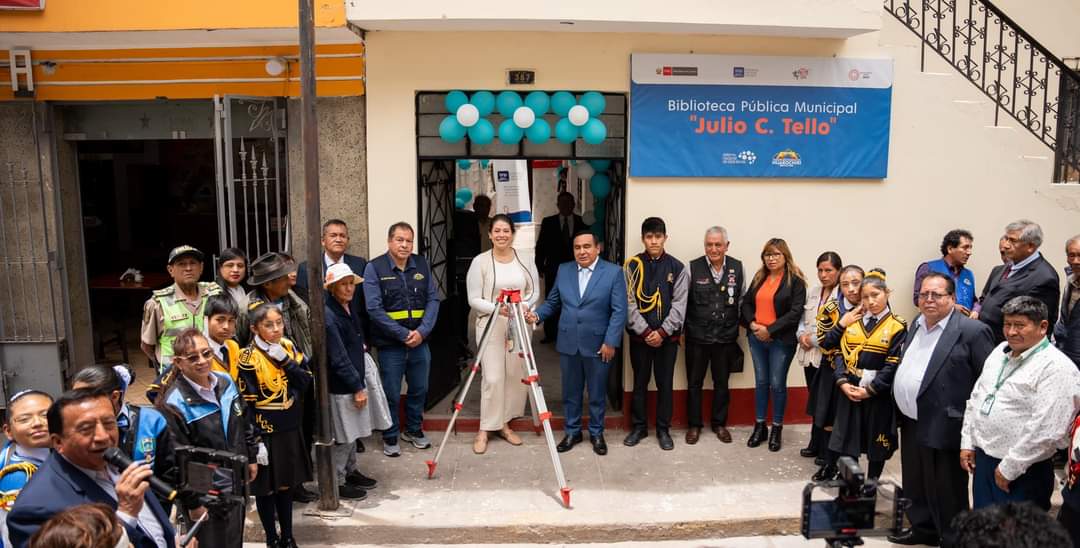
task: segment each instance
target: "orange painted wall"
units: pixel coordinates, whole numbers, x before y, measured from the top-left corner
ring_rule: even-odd
[[[299,3],[295,0],[183,0],[168,2],[137,0],[47,0],[44,11],[0,11],[0,29],[7,32],[73,32],[96,31],[270,28],[297,27]],[[315,0],[315,24],[319,27],[342,27],[346,24],[344,0]]]
[[[52,61],[56,64],[50,75],[40,63],[34,66],[35,100],[137,100],[161,98],[178,99],[210,98],[215,94],[242,94],[262,96],[300,96],[298,46],[259,46],[261,47],[52,51],[34,50],[31,56],[36,63]],[[364,50],[362,44],[318,45],[316,51],[317,93],[321,96],[355,96],[364,94]],[[289,68],[276,78],[267,74],[264,67],[269,57],[284,57]],[[8,82],[10,78],[8,68],[0,68],[0,101],[14,99]],[[0,58],[7,59],[7,51],[0,51]]]

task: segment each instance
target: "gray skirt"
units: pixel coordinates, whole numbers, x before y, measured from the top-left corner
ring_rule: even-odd
[[[362,409],[357,409],[353,403],[353,394],[331,394],[331,414],[334,438],[337,443],[350,443],[359,438],[365,438],[371,435],[373,431],[389,429],[392,424],[388,402],[384,393],[376,363],[369,354],[365,352],[365,379],[368,402]]]

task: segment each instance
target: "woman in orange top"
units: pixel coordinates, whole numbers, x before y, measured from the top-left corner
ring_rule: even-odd
[[[780,450],[782,425],[787,399],[786,381],[789,367],[796,349],[796,333],[806,300],[806,283],[804,275],[794,263],[789,249],[784,239],[774,238],[767,241],[761,255],[762,265],[753,278],[742,304],[742,318],[748,332],[748,344],[755,371],[755,406],[756,420],[754,430],[747,443],[748,447],[758,447],[767,437],[769,450],[775,452]],[[773,406],[773,424],[771,433],[765,422],[771,393]]]

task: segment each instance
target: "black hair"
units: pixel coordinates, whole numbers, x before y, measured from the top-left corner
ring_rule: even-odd
[[[950,247],[957,247],[961,245],[961,238],[966,238],[973,241],[974,239],[972,233],[964,229],[954,229],[946,233],[940,246],[940,251],[943,256],[947,254]]]
[[[594,245],[599,245],[599,239],[595,233],[588,229],[581,229],[574,232],[571,242],[580,236],[585,235],[589,235],[593,237],[593,241]]]
[[[557,198],[557,202],[563,199],[568,197],[569,198],[576,203],[576,197],[571,193],[567,191],[562,191],[558,194]]]
[[[62,411],[67,407],[75,405],[91,399],[104,398],[108,401],[111,409],[112,403],[110,392],[88,388],[84,389],[70,390],[65,392],[52,403],[47,413],[48,426],[50,434],[62,435],[64,428]]]
[[[271,311],[277,312],[281,315],[281,311],[274,305],[270,303],[264,302],[249,310],[248,314],[249,318],[249,323],[252,327],[256,326],[264,320],[265,320]]]
[[[232,297],[223,293],[219,293],[208,297],[205,307],[205,315],[207,318],[220,314],[233,316],[234,318],[238,316],[239,312],[239,307]]]
[[[850,272],[857,272],[860,276],[860,278],[864,278],[866,274],[863,268],[855,264],[848,264],[843,267],[840,274],[842,276]]]
[[[237,259],[241,260],[247,265],[249,260],[243,250],[235,247],[230,247],[222,251],[219,257],[219,266],[225,262]]]
[[[953,548],[1069,548],[1073,545],[1065,528],[1042,509],[1029,502],[1008,502],[958,514],[952,521],[951,528],[954,533]]]
[[[1002,316],[1017,315],[1026,317],[1036,324],[1048,320],[1048,310],[1046,305],[1041,301],[1033,297],[1022,295],[1013,298],[1006,302],[1002,309]]]
[[[106,394],[110,394],[115,391],[123,392],[122,382],[121,378],[112,367],[103,365],[96,364],[85,367],[77,372],[72,381],[72,385],[79,384],[84,384],[89,385],[83,389],[100,391]]]
[[[477,203],[481,201],[485,202],[490,206],[492,202],[491,198],[484,194],[480,194],[473,197],[473,202],[474,210]]]
[[[514,223],[512,219],[508,215],[503,213],[499,213],[491,217],[490,223],[489,227],[493,228],[496,222],[503,222],[509,225],[512,234],[516,234],[516,228]]]
[[[656,217],[648,217],[642,222],[641,229],[641,233],[642,237],[651,233],[666,234],[666,225],[662,218]]]
[[[5,420],[10,426],[10,422],[12,415],[11,411],[18,401],[27,396],[41,396],[47,398],[51,403],[53,399],[52,395],[40,390],[32,389],[28,389],[17,392],[8,399],[5,408]]]
[[[823,262],[829,262],[835,269],[839,271],[843,269],[843,263],[841,257],[835,252],[831,251],[827,251],[818,256],[815,266]]]
[[[322,228],[322,234],[325,234],[327,229],[331,226],[335,225],[344,226],[348,231],[348,226],[345,221],[337,218],[332,218],[323,223]]]
[[[885,270],[881,268],[873,268],[865,274],[862,283],[862,287],[866,287],[868,285],[875,287],[883,291],[888,291],[887,278]]]
[[[939,272],[931,271],[922,278],[919,289],[921,293],[921,285],[928,279],[940,279],[945,281],[946,285],[946,293],[951,296],[955,294],[955,282],[952,277]]]
[[[412,226],[408,222],[400,221],[391,225],[388,231],[388,240],[392,239],[396,231],[400,229],[403,230],[407,230],[411,235],[415,235],[415,232]]]

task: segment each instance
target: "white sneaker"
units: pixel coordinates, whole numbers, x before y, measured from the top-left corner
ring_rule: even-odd
[[[432,446],[430,441],[422,431],[411,432],[403,431],[400,434],[400,438],[411,443],[415,447],[418,449],[427,449]]]
[[[401,450],[399,444],[396,443],[392,444],[388,444],[384,442],[383,449],[383,454],[388,457],[399,457],[401,454]]]

